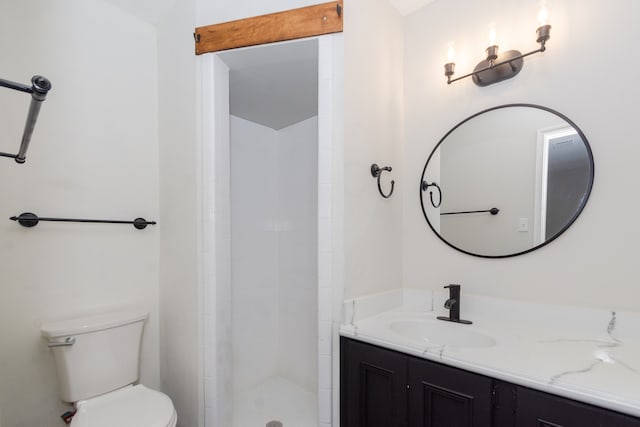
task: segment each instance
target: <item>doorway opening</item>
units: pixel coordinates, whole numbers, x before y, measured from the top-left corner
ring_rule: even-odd
[[[202,71],[203,107],[203,225],[204,305],[203,312],[205,391],[205,426],[210,427],[224,425],[239,427],[266,425],[276,421],[284,426],[309,427],[331,424],[334,417],[333,365],[337,363],[337,347],[333,343],[339,322],[334,322],[334,301],[342,301],[342,289],[336,289],[332,267],[340,241],[333,232],[342,217],[335,200],[340,200],[341,180],[335,180],[336,152],[341,153],[340,125],[341,101],[336,99],[335,69],[342,70],[334,61],[334,47],[343,43],[340,34],[203,55]]]

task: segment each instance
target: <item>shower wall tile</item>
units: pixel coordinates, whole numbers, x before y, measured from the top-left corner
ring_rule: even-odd
[[[220,323],[221,319],[216,309],[220,298],[218,294],[226,289],[224,283],[228,283],[229,268],[228,261],[229,236],[229,183],[228,168],[218,169],[219,164],[229,161],[229,149],[227,144],[214,144],[214,141],[227,141],[229,130],[228,120],[217,120],[228,115],[228,106],[223,100],[228,98],[228,67],[212,56],[203,61],[208,66],[203,76],[214,75],[217,83],[214,87],[210,78],[203,78],[203,92],[208,93],[214,92],[212,97],[203,96],[203,116],[211,119],[203,121],[202,138],[204,142],[202,150],[202,171],[203,175],[202,198],[205,208],[203,216],[203,302],[203,347],[205,427],[212,427],[226,423],[224,418],[220,418],[219,407],[226,402],[226,395],[220,392],[221,378],[219,374],[222,363],[230,363],[228,358],[220,359],[220,345],[225,342],[225,335],[219,331],[223,329]]]
[[[205,409],[205,427],[217,427],[216,418],[215,420],[216,413],[215,409],[207,407]]]
[[[231,120],[231,232],[231,274],[233,282],[230,301],[232,306],[231,315],[232,334],[233,387],[235,391],[244,389],[271,376],[277,370],[279,349],[278,342],[279,305],[278,300],[278,256],[277,231],[275,221],[277,217],[277,181],[267,173],[278,168],[264,168],[264,164],[277,165],[277,131],[233,116]],[[256,171],[264,175],[257,178]]]
[[[333,66],[333,62],[330,57],[332,48],[330,40],[327,40],[327,37],[319,37],[319,60],[318,77],[319,81],[328,80],[332,80],[334,72]]]
[[[317,208],[318,201],[317,190],[317,116],[280,130],[278,134],[278,167],[276,172],[278,185],[278,218],[281,223],[278,233],[279,331],[279,345],[281,350],[279,357],[279,371],[282,376],[311,390],[315,390],[318,384],[317,371],[318,338],[317,321],[318,317],[317,288]]]
[[[330,389],[320,389],[318,396],[318,405],[319,419],[320,423],[331,423],[331,402],[332,398],[331,394],[332,390]]]
[[[332,189],[332,185],[328,183],[319,184],[318,189],[318,218],[323,218],[327,219],[331,218],[331,212],[332,204],[331,206]]]
[[[317,272],[318,280],[318,284],[319,288],[331,288],[332,271],[331,258],[330,253],[318,253],[318,268]]]
[[[205,346],[215,348],[216,334],[216,329],[215,314],[204,314],[204,324],[208,326],[204,330],[204,337],[203,341]]]
[[[326,136],[328,147],[330,147],[332,156],[330,162],[332,166],[331,175],[332,192],[331,217],[332,230],[331,261],[331,285],[333,302],[332,307],[332,350],[333,356],[332,383],[330,401],[326,408],[320,410],[320,414],[328,414],[327,425],[339,426],[339,355],[338,330],[342,304],[344,297],[344,183],[344,92],[344,35],[340,33],[321,38],[320,49],[321,62],[326,64],[328,70],[330,62],[332,71],[330,76],[320,81],[323,91],[327,93],[326,103],[331,106],[326,110],[332,115],[327,117],[330,123],[325,129],[331,134]],[[326,416],[322,415],[319,421],[324,422]]]
[[[331,312],[332,314],[331,305],[331,297],[332,297],[330,288],[319,288],[318,291],[318,315],[319,321],[331,322]]]
[[[277,173],[277,180],[279,184],[279,192],[278,196],[279,210],[281,214],[280,218],[288,218],[293,217],[314,223],[317,211],[317,151],[318,117],[313,117],[282,129],[278,133],[278,163],[280,167]]]
[[[319,357],[318,372],[318,386],[320,390],[327,389],[331,389],[331,376],[332,360],[331,355],[322,355]]]
[[[205,377],[204,384],[205,396],[216,396],[217,392],[216,391],[217,382],[215,377]],[[205,402],[205,408],[210,409],[215,407],[215,399],[210,402]]]
[[[322,145],[322,141],[320,138],[319,143],[320,143],[318,151],[318,162],[319,166],[318,173],[318,184],[332,184],[332,165],[331,163],[333,155],[332,149],[326,145]],[[323,132],[319,131],[319,135]],[[320,128],[323,126],[319,126]]]
[[[332,300],[343,292],[340,284],[335,282],[336,269],[340,266],[335,261],[336,253],[340,250],[341,238],[336,232],[335,226],[336,221],[340,222],[342,213],[340,203],[342,180],[336,180],[341,174],[342,163],[335,163],[335,157],[342,155],[338,151],[342,150],[341,140],[343,131],[341,123],[342,88],[337,87],[336,76],[342,75],[342,67],[339,60],[335,42],[342,35],[332,35],[319,38],[319,98],[318,197],[318,216],[319,220],[318,235],[319,320],[319,341],[320,359],[319,376],[322,385],[319,389],[318,399],[319,425],[323,427],[331,426],[332,419],[337,419],[337,415],[332,413],[332,405],[337,395],[333,391],[337,385],[331,362],[338,348],[333,339],[333,320],[337,311],[332,309]]]
[[[331,252],[332,246],[332,239],[331,220],[328,218],[318,218],[318,252]]]
[[[208,378],[216,378],[216,364],[206,363],[203,370],[205,379]],[[203,346],[204,352],[204,356],[206,360],[211,360],[215,361],[216,348],[211,346],[207,346]]]
[[[301,277],[306,277],[306,286],[311,286],[314,291],[316,286],[317,266],[316,243],[315,222],[304,221],[304,226],[298,226],[297,222],[290,231],[279,233],[278,245],[279,257],[279,270],[281,275],[287,275],[296,274]],[[308,282],[313,279],[313,284]]]
[[[319,348],[318,348],[320,356],[331,356],[332,352],[332,342],[331,338],[332,328],[332,323],[329,321],[320,321],[318,326]]]
[[[206,282],[204,283],[203,296],[203,314],[206,316],[211,316],[215,315],[215,262],[214,253],[205,251],[203,259],[203,272]],[[204,324],[209,326],[209,323],[205,317]]]

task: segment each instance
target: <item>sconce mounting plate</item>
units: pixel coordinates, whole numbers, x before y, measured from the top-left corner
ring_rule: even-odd
[[[475,68],[472,78],[475,84],[479,86],[487,86],[516,76],[523,69],[523,58],[521,52],[514,50],[510,50],[499,54],[494,61],[494,66],[486,59],[480,62]]]

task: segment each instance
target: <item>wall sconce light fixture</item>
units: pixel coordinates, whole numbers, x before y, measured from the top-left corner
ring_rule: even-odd
[[[547,25],[548,13],[545,5],[543,4],[538,15],[540,26],[536,29],[537,38],[536,42],[540,44],[540,48],[524,54],[516,50],[511,50],[498,54],[498,47],[495,43],[496,35],[495,28],[491,27],[489,37],[490,41],[489,46],[486,50],[487,55],[485,59],[479,63],[471,73],[452,79],[455,71],[454,52],[453,45],[449,45],[448,57],[448,61],[444,66],[448,84],[471,76],[474,82],[479,86],[487,86],[505,80],[512,78],[520,72],[523,66],[523,58],[546,50],[546,43],[550,38],[551,25]]]

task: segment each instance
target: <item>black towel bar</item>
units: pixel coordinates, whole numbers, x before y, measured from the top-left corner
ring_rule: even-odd
[[[464,211],[454,212],[440,213],[440,215],[455,215],[462,214],[479,213],[483,213],[487,212],[491,214],[492,215],[496,215],[499,213],[499,209],[495,207],[487,210]]]
[[[133,224],[136,229],[145,229],[149,225],[156,225],[156,221],[147,221],[143,218],[137,218],[132,221],[114,220],[90,219],[80,219],[58,218],[39,217],[35,214],[27,212],[19,215],[10,217],[10,220],[16,221],[21,225],[25,227],[34,227],[41,221],[64,222],[95,223],[129,224]]]

